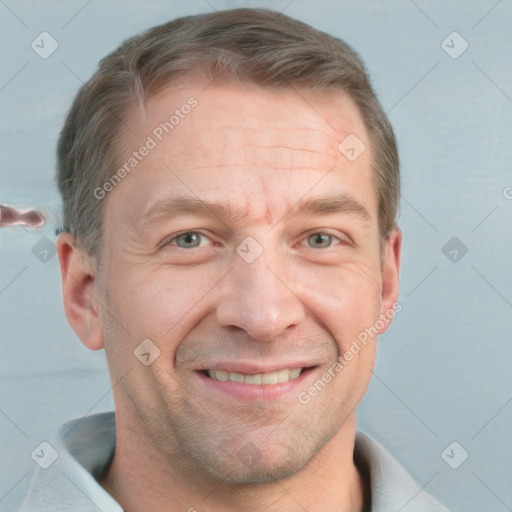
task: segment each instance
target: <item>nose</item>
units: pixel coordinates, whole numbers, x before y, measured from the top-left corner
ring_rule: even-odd
[[[236,256],[234,266],[226,277],[216,312],[217,320],[224,327],[232,326],[243,330],[250,336],[258,341],[270,341],[288,329],[299,324],[305,315],[305,307],[298,297],[292,292],[292,284],[285,274],[267,266],[266,260],[262,255],[255,261],[248,263]]]

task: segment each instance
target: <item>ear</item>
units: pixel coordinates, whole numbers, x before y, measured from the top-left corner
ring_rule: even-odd
[[[402,232],[396,227],[390,234],[388,238],[385,242],[382,266],[382,293],[380,313],[380,317],[382,328],[378,328],[381,335],[389,328],[396,313],[401,310],[401,306],[398,302],[399,292],[399,283],[401,259],[402,247]]]
[[[57,239],[57,248],[61,269],[63,297],[65,313],[69,323],[85,345],[92,350],[98,350],[104,348],[104,340],[103,329],[100,319],[98,303],[94,297],[98,292],[96,266],[95,261],[77,247],[75,235],[68,232],[62,232]]]

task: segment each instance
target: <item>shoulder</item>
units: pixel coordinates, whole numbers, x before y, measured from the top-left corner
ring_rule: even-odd
[[[44,463],[35,465],[28,493],[17,512],[62,511],[97,511],[99,507],[104,512],[122,512],[122,508],[98,483],[97,478],[111,461],[115,448],[115,419],[114,412],[88,416],[65,423],[49,441],[44,444],[41,459]]]
[[[417,483],[414,479],[386,449],[372,437],[362,431],[358,431],[356,437],[354,456],[356,464],[371,486],[372,512],[383,512],[391,510],[404,510],[418,512],[449,512],[449,509],[440,503]]]

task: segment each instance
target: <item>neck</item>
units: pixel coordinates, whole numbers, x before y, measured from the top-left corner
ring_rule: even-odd
[[[130,423],[124,424],[122,415],[116,415],[116,426],[117,432],[116,449],[112,464],[100,482],[104,489],[111,494],[127,512],[166,512],[181,511],[243,512],[265,510],[294,511],[301,509],[310,512],[365,512],[369,506],[369,487],[355,465],[353,457],[356,429],[355,415],[351,416],[334,436],[295,474],[282,480],[256,484],[233,484],[215,480],[208,476],[191,471],[179,460],[170,460],[162,455],[152,442],[140,434],[144,430],[129,428]]]

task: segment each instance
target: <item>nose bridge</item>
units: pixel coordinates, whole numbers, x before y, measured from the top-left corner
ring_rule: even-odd
[[[250,264],[240,264],[238,270],[237,281],[241,294],[239,300],[245,300],[248,311],[255,320],[259,315],[266,320],[269,326],[275,324],[279,315],[279,306],[280,299],[279,295],[283,291],[278,289],[279,285],[276,277],[273,272],[269,269],[266,258],[262,257]]]
[[[298,324],[304,315],[303,307],[300,301],[287,286],[274,268],[269,269],[269,259],[262,254],[253,261],[249,263],[241,257],[236,257],[221,298],[217,308],[217,317],[220,324],[224,326],[235,326],[244,330],[253,338],[262,341],[270,341],[289,327]],[[278,268],[277,262],[273,261],[272,266]]]

